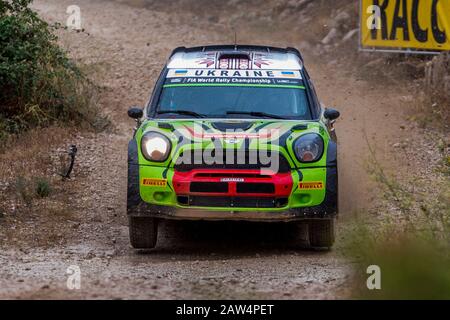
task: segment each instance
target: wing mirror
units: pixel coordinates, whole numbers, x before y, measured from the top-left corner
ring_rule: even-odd
[[[340,117],[340,112],[336,110],[331,108],[327,108],[324,112],[324,117],[330,121],[333,121]]]
[[[131,107],[128,111],[128,115],[129,117],[134,119],[137,120],[141,119],[143,116],[143,110],[141,108],[137,107]]]

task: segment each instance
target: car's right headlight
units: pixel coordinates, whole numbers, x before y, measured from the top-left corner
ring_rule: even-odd
[[[299,137],[294,144],[294,149],[296,156],[300,162],[305,163],[309,163],[318,161],[322,157],[324,149],[324,143],[323,138],[319,135],[315,133],[309,133]]]
[[[170,153],[171,149],[171,142],[167,137],[162,134],[155,132],[148,132],[143,135],[141,142],[141,148],[143,155],[147,160],[157,162],[162,162],[166,161]]]

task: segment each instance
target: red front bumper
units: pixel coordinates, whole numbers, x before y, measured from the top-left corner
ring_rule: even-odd
[[[175,171],[173,178],[173,185],[177,196],[236,197],[257,197],[280,198],[288,198],[292,192],[293,182],[291,173],[265,174],[258,170],[203,169],[199,169],[186,172]]]

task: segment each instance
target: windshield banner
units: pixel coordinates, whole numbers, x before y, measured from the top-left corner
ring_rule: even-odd
[[[198,85],[202,84],[223,85],[271,85],[296,86],[302,89],[302,79],[299,71],[291,70],[228,70],[194,69],[176,70],[178,69],[169,69],[167,76],[165,86],[172,85]]]

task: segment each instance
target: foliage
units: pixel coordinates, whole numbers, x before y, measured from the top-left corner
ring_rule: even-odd
[[[49,196],[51,191],[51,189],[49,181],[43,178],[38,178],[36,181],[36,193],[40,198],[44,198]]]
[[[450,299],[450,244],[444,240],[435,238],[428,233],[421,230],[402,230],[396,227],[377,224],[374,228],[361,227],[365,225],[360,220],[346,246],[348,255],[357,261],[356,266],[355,288],[353,292],[353,297],[361,299]],[[381,275],[381,290],[369,290],[366,284],[368,277],[367,268],[372,265],[380,266]]]
[[[50,25],[44,21],[32,10],[28,6],[32,0],[0,0],[0,136],[9,133],[17,133],[24,129],[35,126],[44,126],[57,121],[78,124],[86,122],[93,125],[96,114],[95,110],[91,105],[94,92],[92,85],[68,57],[66,52],[59,47],[54,32],[59,25]]]
[[[371,172],[380,187],[380,191],[386,200],[384,206],[379,206],[376,211],[385,209],[386,213],[378,212],[372,216],[364,215],[355,220],[350,226],[343,248],[343,253],[355,261],[355,267],[356,271],[354,297],[364,299],[450,299],[450,184],[448,180],[438,181],[430,181],[417,178],[416,182],[406,181],[400,181],[389,175],[375,158],[375,153],[368,142],[370,156]],[[369,290],[365,283],[368,278],[367,268],[373,265],[379,266],[381,273],[381,290]],[[434,185],[435,190],[433,194],[425,194],[418,190],[411,192],[408,186],[415,184]]]

